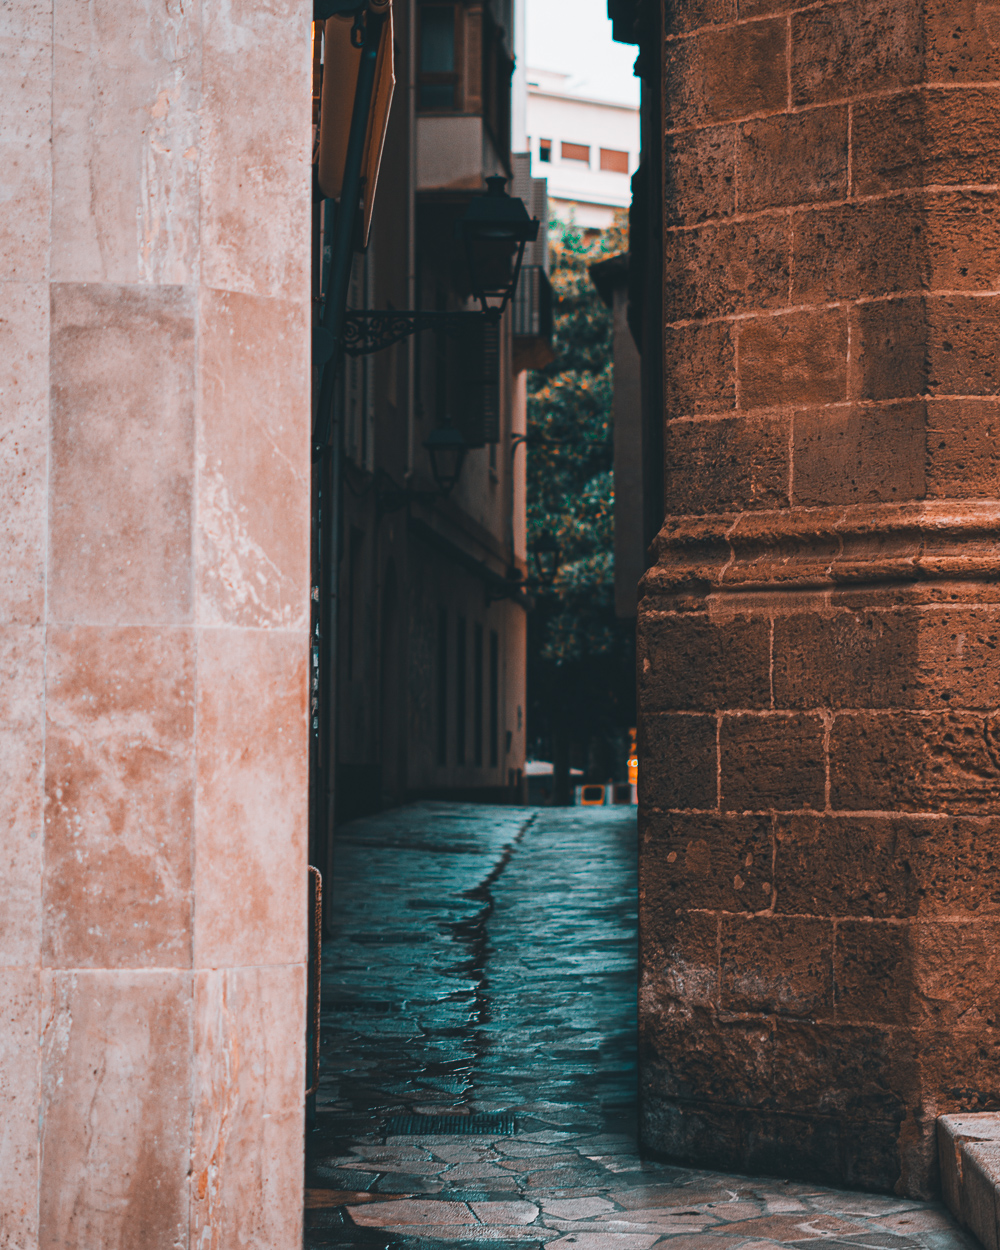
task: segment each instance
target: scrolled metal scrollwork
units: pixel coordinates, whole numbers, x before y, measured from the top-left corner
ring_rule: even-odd
[[[479,319],[483,315],[478,312],[452,311],[409,311],[380,310],[376,311],[348,311],[345,316],[343,342],[343,349],[348,356],[358,356],[382,350],[422,330],[431,329],[453,336],[458,334],[463,326],[468,324],[470,318]]]

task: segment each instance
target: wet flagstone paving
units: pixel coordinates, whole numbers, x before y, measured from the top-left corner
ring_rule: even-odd
[[[975,1250],[939,1206],[883,1196],[678,1168],[638,1157],[635,1140],[635,809],[532,809],[425,803],[354,822],[340,832],[332,893],[333,928],[324,948],[322,1073],[314,1128],[307,1137],[306,1245],[392,1250],[458,1250],[483,1244],[597,1250],[746,1250],[807,1246],[822,1240],[839,1250]],[[388,1134],[391,1117],[514,1115],[515,1134]]]

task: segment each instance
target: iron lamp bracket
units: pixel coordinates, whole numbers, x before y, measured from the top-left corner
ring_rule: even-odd
[[[454,337],[472,321],[480,321],[484,315],[481,311],[412,311],[379,310],[375,311],[348,311],[345,316],[343,339],[343,348],[347,355],[355,357],[382,350],[415,334],[428,329]]]

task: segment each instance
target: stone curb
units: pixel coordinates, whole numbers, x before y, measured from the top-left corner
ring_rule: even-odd
[[[1000,1250],[1000,1112],[944,1115],[936,1120],[943,1198],[956,1219],[978,1239],[986,1250]]]

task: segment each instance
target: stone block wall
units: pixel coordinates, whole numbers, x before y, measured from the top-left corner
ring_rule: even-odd
[[[310,408],[309,387],[310,14],[305,3],[12,0],[0,7],[0,492],[4,512],[0,577],[0,1247],[249,1247],[288,1250],[301,1245],[306,927],[307,660],[309,609]]]
[[[939,1113],[1000,1106],[1000,480],[1000,216],[999,212],[1000,10],[970,3],[850,0],[802,6],[777,0],[677,0],[665,12],[665,518],[639,610],[642,1134],[645,1147],[691,1163],[926,1195],[938,1184],[933,1123]]]

